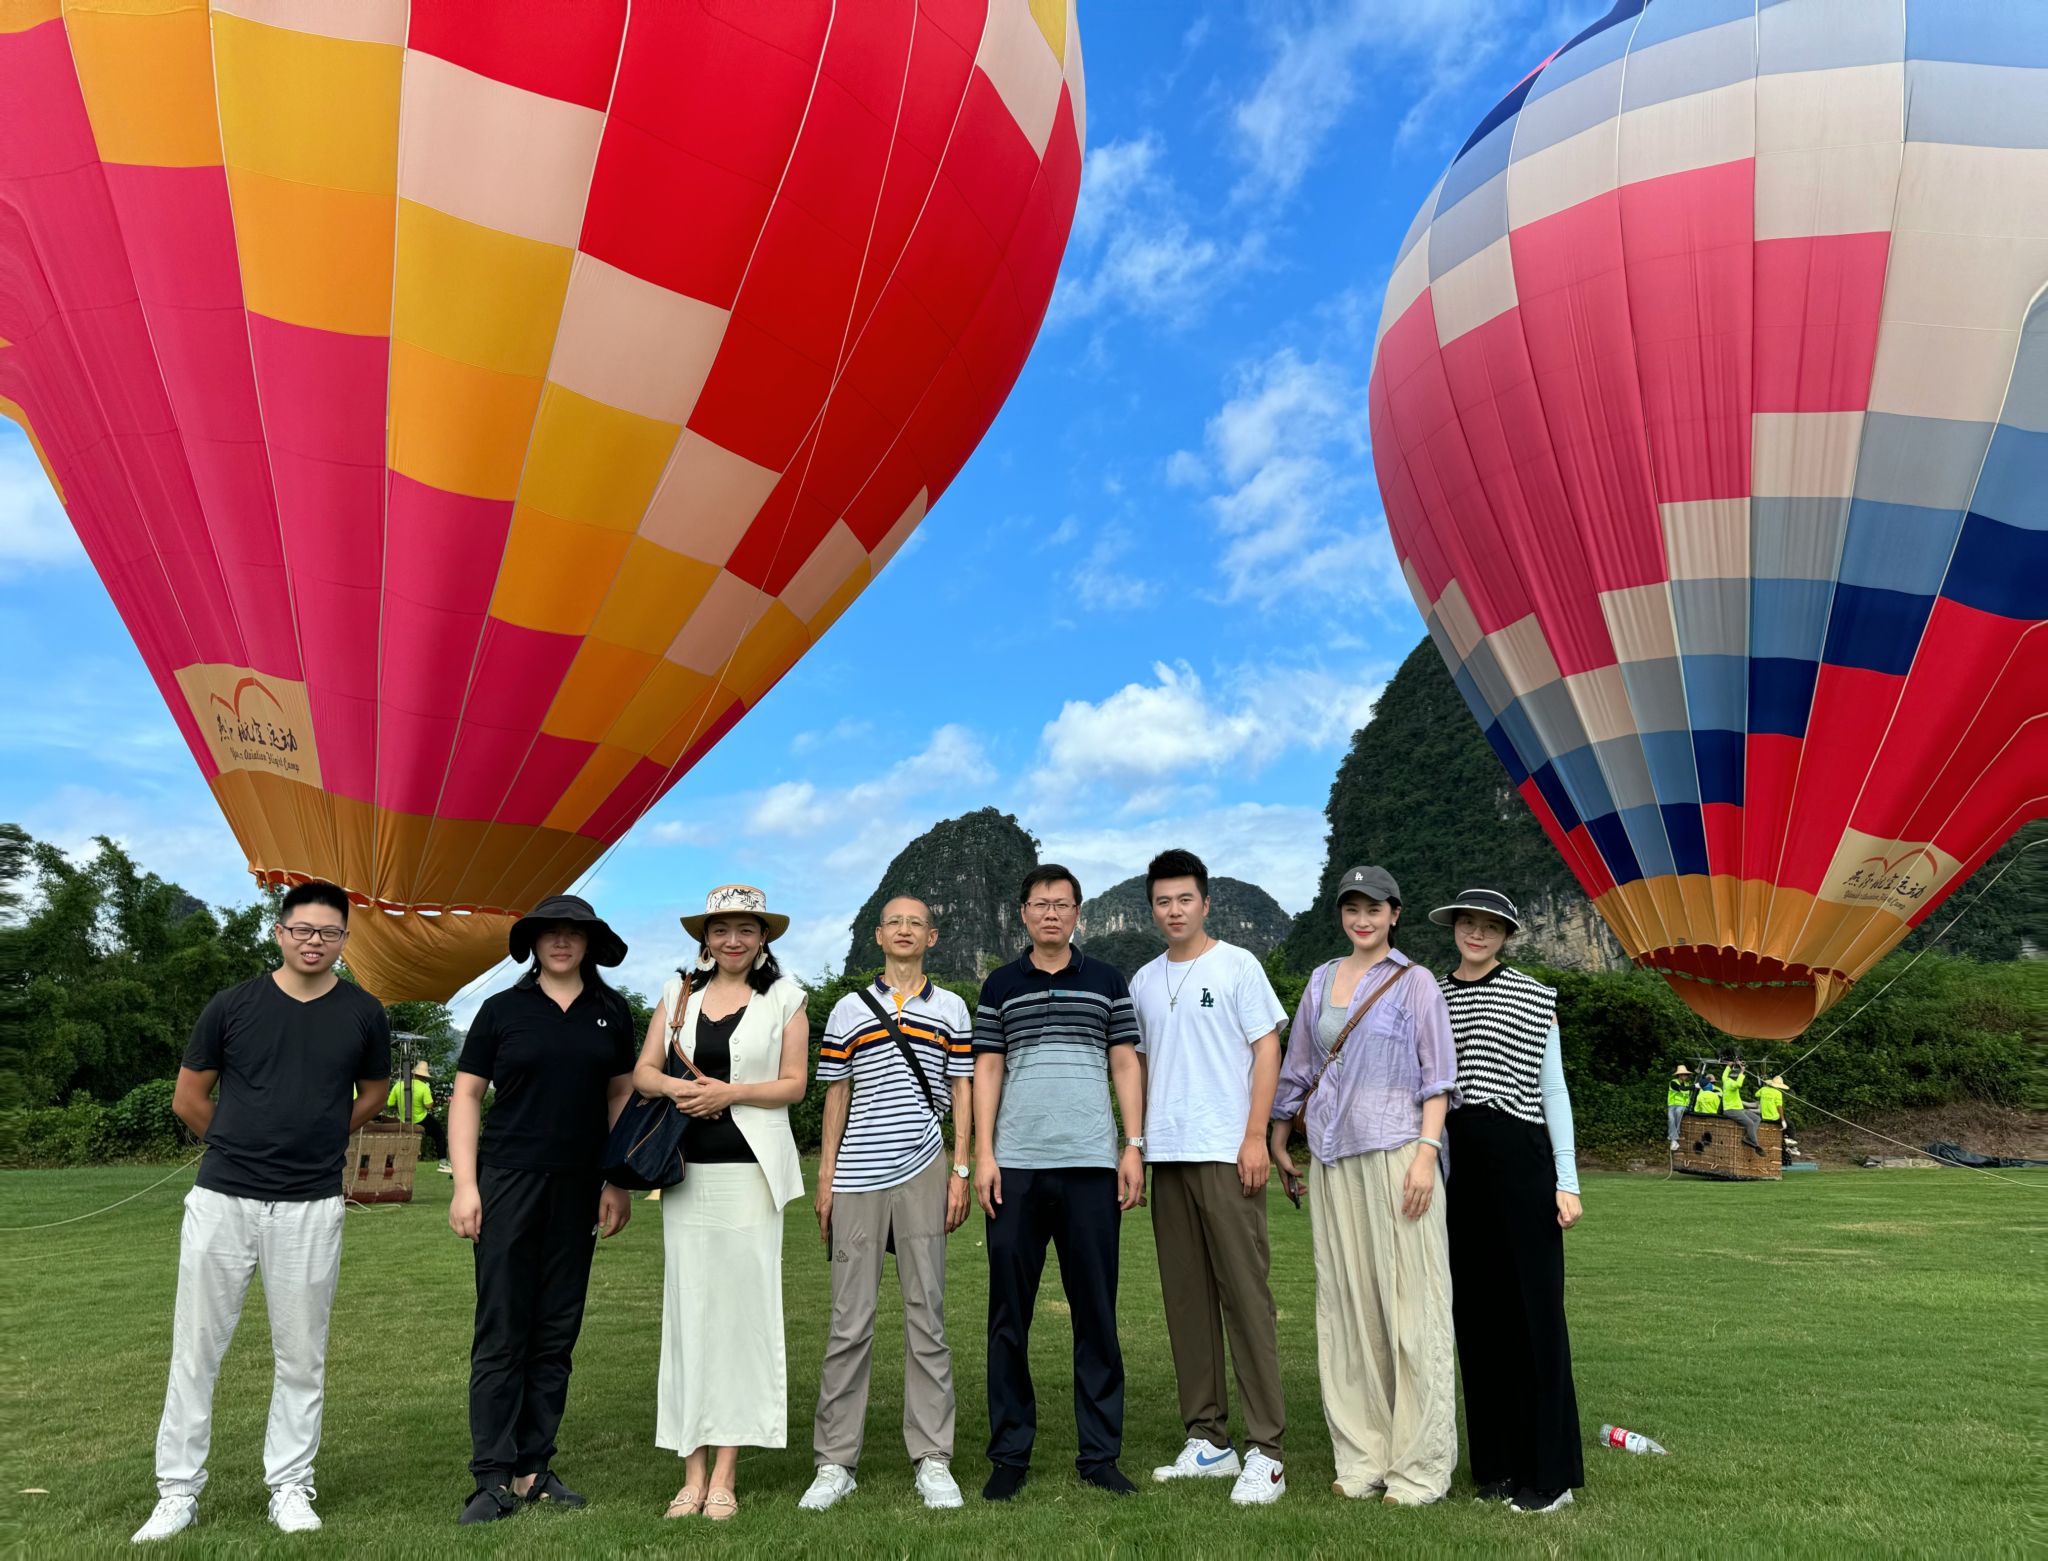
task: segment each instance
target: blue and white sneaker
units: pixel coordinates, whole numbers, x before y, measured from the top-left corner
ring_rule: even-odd
[[[1191,1478],[1234,1478],[1242,1471],[1236,1451],[1226,1446],[1220,1447],[1201,1438],[1190,1438],[1174,1462],[1154,1469],[1153,1476],[1158,1483]]]

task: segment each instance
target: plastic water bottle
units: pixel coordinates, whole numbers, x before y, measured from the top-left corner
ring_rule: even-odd
[[[1601,1427],[1601,1439],[1606,1445],[1635,1454],[1668,1455],[1666,1449],[1645,1435],[1610,1424]]]

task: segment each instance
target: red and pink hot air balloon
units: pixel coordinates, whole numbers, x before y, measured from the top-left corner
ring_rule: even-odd
[[[1083,131],[1082,65],[1072,0],[474,4],[450,0],[96,0],[92,6],[27,2],[0,7],[0,408],[21,420],[259,879],[331,878],[381,914],[358,916],[350,962],[382,997],[445,997],[501,954],[507,919],[576,877],[765,694],[899,548],[977,445],[1020,371],[1046,308],[1076,203]]]

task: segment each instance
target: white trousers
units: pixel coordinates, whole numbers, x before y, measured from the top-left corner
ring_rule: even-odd
[[[344,1211],[343,1198],[266,1202],[195,1187],[185,1199],[168,1387],[156,1444],[156,1468],[159,1496],[197,1495],[206,1484],[214,1386],[224,1354],[235,1331],[252,1274],[261,1271],[271,1327],[274,1382],[265,1442],[265,1479],[271,1490],[311,1485],[323,1414],[324,1364],[330,1316],[337,1285]]]

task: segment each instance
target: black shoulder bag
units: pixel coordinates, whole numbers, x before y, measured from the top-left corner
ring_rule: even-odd
[[[647,1098],[636,1094],[630,1097],[612,1128],[603,1154],[603,1179],[615,1188],[643,1190],[666,1188],[679,1184],[685,1177],[684,1140],[689,1119],[666,1097]],[[671,1077],[697,1078],[697,1073],[681,1050],[679,1037],[690,998],[691,980],[686,976],[677,1001],[677,1012],[669,1017],[669,1043],[664,1056],[664,1073]]]

